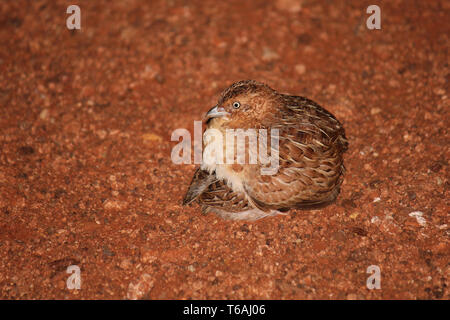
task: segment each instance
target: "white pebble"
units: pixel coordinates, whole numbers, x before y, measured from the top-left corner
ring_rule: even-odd
[[[408,216],[415,217],[417,221],[421,226],[425,226],[426,225],[426,221],[424,217],[423,219],[423,212],[419,211],[415,211],[408,214],[410,215]]]

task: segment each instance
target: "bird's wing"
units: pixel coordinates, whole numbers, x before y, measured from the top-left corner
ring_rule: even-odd
[[[241,192],[236,192],[231,189],[223,180],[216,180],[214,183],[210,184],[206,190],[202,193],[198,199],[199,203],[203,205],[203,209],[205,210],[212,207],[228,212],[239,212],[250,209],[251,207],[245,194]]]
[[[183,200],[183,205],[189,204],[195,200],[213,183],[217,180],[214,174],[211,174],[207,171],[203,170],[199,167],[195,172],[188,190]]]
[[[313,102],[305,98],[287,96],[284,108],[265,126],[279,129],[280,134],[279,147],[279,169],[275,175],[262,175],[259,168],[251,168],[244,186],[246,191],[252,202],[261,209],[286,209],[294,207],[318,207],[333,201],[339,192],[339,188],[344,170],[342,155],[348,146],[342,126],[330,113]]]
[[[285,107],[280,109],[280,111],[277,115],[277,119],[279,124],[286,128],[294,127],[301,133],[307,134],[306,135],[305,139],[312,138],[326,144],[333,144],[338,148],[340,152],[344,152],[347,150],[348,144],[345,134],[344,128],[334,115],[313,101],[303,97],[283,95],[283,104]]]
[[[247,198],[243,192],[235,192],[222,180],[218,180],[214,173],[211,174],[207,171],[198,168],[193,177],[192,181],[183,201],[183,205],[187,205],[196,200],[203,206],[204,210],[209,207],[214,207],[229,212],[237,212],[249,209],[249,204]]]

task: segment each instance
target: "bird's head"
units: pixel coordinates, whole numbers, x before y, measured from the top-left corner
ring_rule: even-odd
[[[230,128],[257,128],[265,118],[266,119],[276,106],[277,93],[272,89],[266,85],[252,80],[238,81],[232,85],[223,92],[217,104],[206,113],[205,118],[209,127],[216,127],[220,126]]]

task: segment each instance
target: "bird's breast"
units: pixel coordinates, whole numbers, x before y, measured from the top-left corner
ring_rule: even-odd
[[[241,164],[237,163],[237,152],[245,152],[245,150],[239,150],[242,149],[230,141],[230,139],[226,139],[226,130],[222,128],[210,128],[205,133],[203,141],[203,159],[201,168],[211,173],[215,173],[217,179],[225,181],[230,188],[237,192],[244,192],[243,181],[245,178],[245,164]]]

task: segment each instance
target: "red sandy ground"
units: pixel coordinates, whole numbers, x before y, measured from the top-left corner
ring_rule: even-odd
[[[449,157],[449,1],[376,1],[382,11],[382,30],[366,29],[366,7],[371,3],[364,1],[195,1],[34,1],[0,1],[0,299],[91,299],[96,298],[193,299],[319,299],[449,299],[448,161]],[[200,120],[224,88],[241,78],[264,81],[277,90],[312,98],[335,114],[344,123],[351,146],[346,156],[347,175],[337,202],[321,210],[300,211],[251,223],[224,221],[213,214],[202,215],[198,206],[182,207],[181,202],[194,170],[194,165],[174,165],[171,161],[171,132],[177,128],[193,129],[193,120]],[[66,7],[74,2],[81,6],[82,30],[70,32],[66,27]],[[378,265],[381,269],[381,290],[370,290],[366,288],[367,266]],[[81,268],[81,290],[66,289],[67,267],[74,264]],[[423,212],[422,220],[408,214],[415,211]]]

